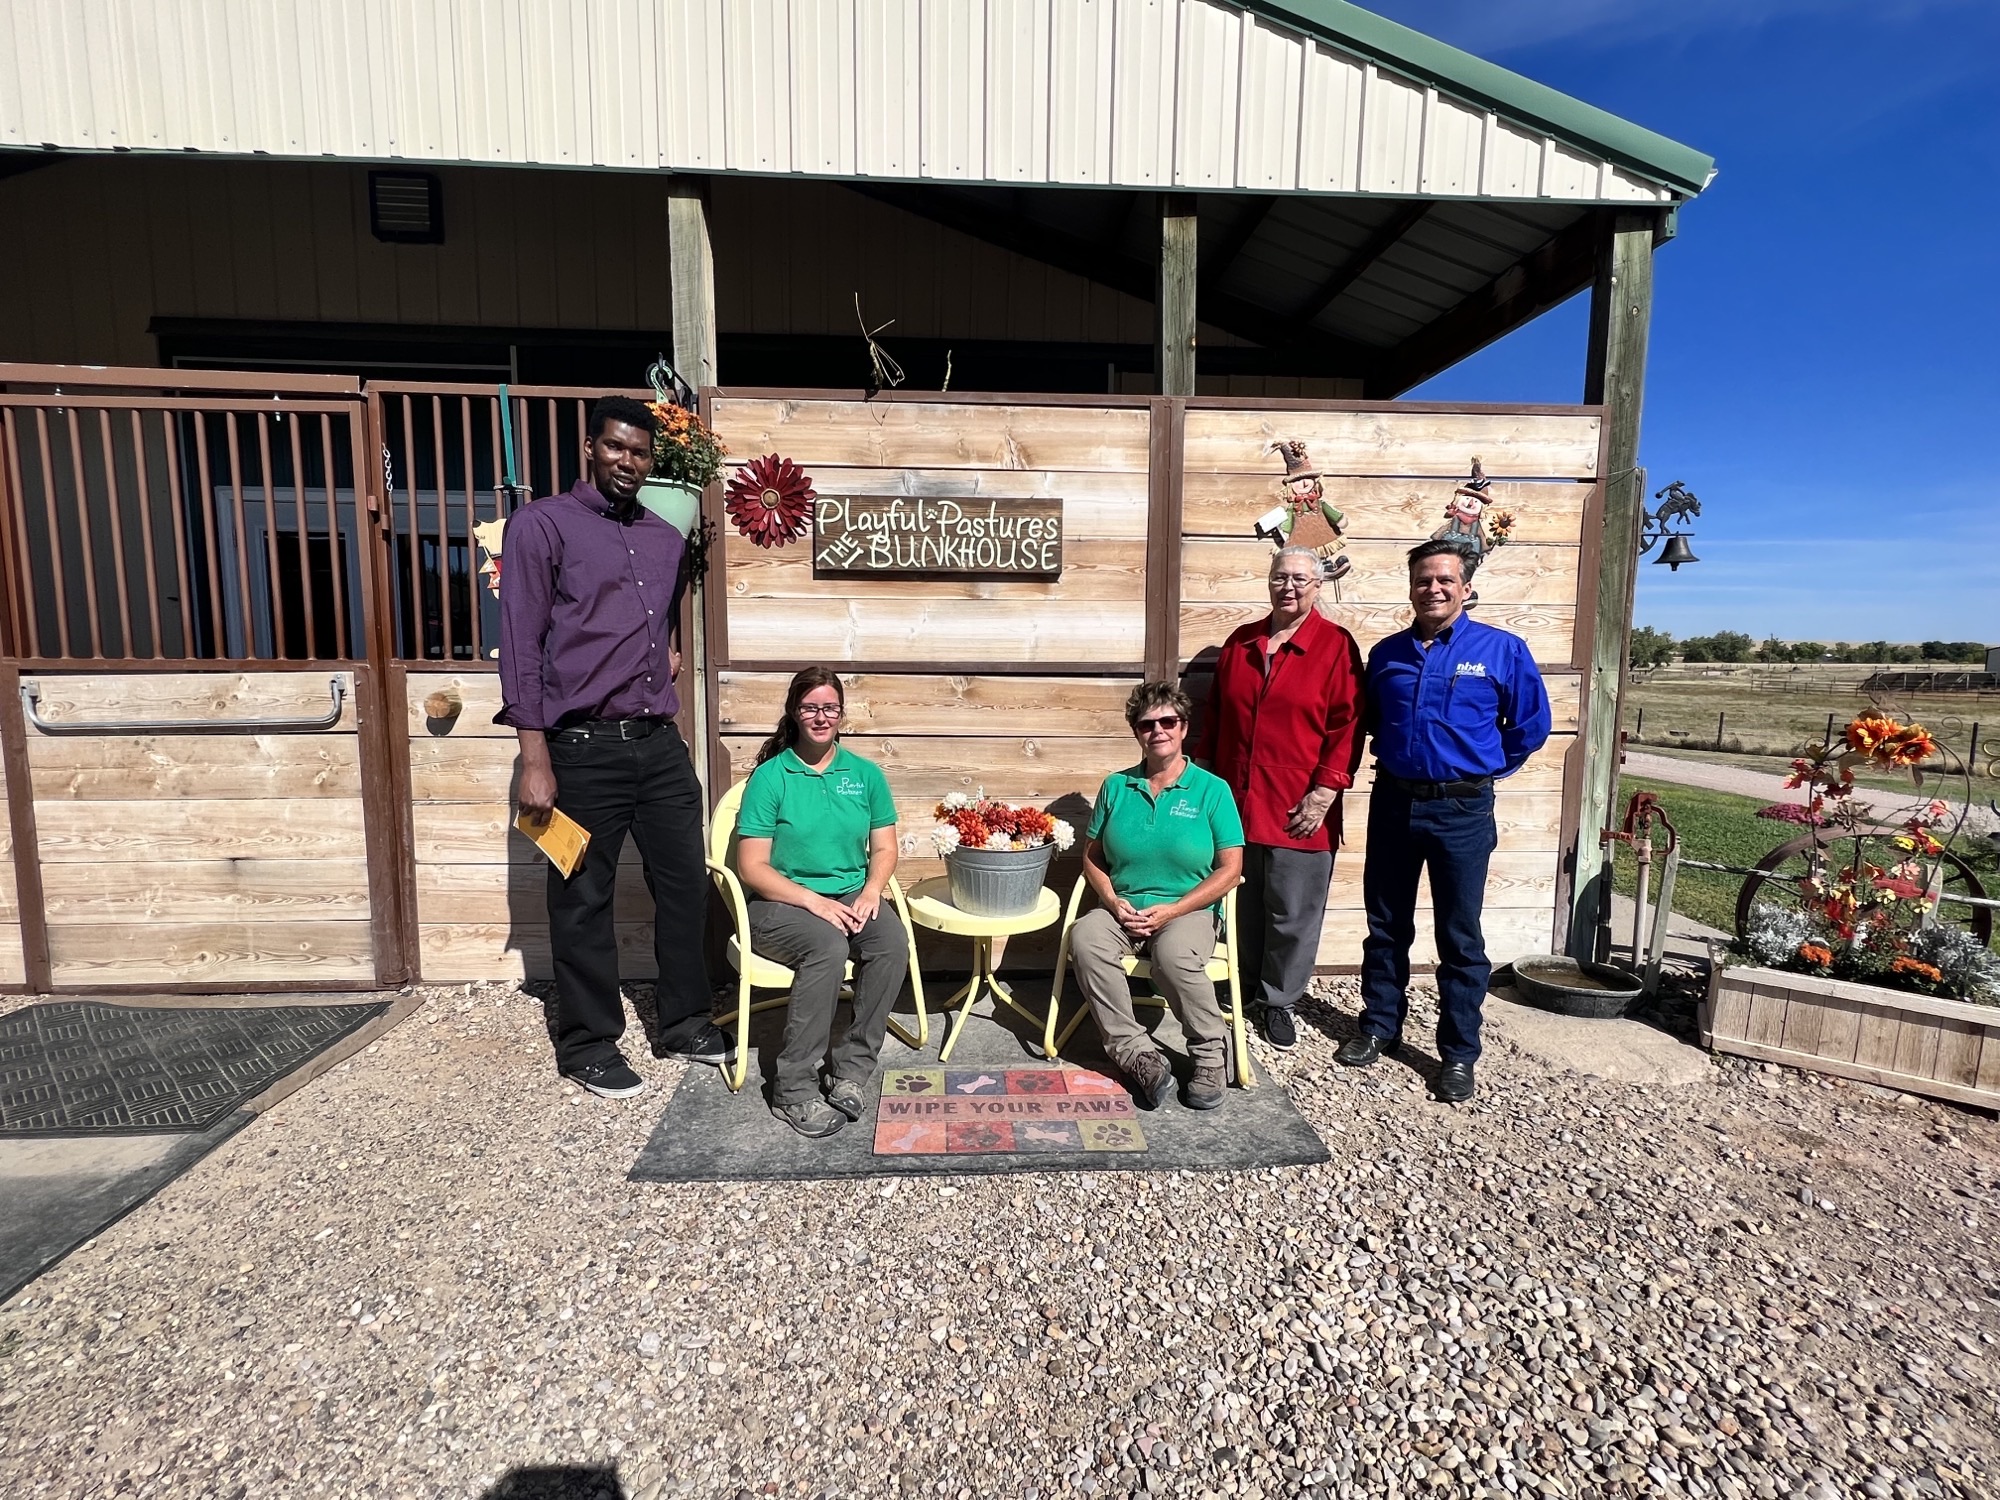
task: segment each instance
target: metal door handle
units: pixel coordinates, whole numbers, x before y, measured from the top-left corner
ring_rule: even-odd
[[[324,715],[291,718],[65,721],[52,722],[43,718],[38,711],[40,689],[37,681],[23,680],[20,688],[26,722],[44,734],[199,733],[248,733],[322,731],[336,727],[342,715],[347,685],[341,674],[329,679],[330,708]]]

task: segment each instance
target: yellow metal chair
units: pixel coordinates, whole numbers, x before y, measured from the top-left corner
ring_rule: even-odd
[[[1236,913],[1236,892],[1233,887],[1222,900],[1224,928],[1204,972],[1211,981],[1227,986],[1223,1011],[1230,1023],[1232,1036],[1231,1057],[1236,1081],[1243,1088],[1256,1087],[1258,1082],[1249,1058],[1241,976],[1238,967],[1239,948]],[[1085,879],[1079,875],[1064,916],[1044,1035],[1044,1055],[1054,1060],[1089,1013],[1088,1001],[1058,1034],[1057,1027],[1074,925],[1082,913],[1088,887]],[[1127,954],[1121,962],[1127,977],[1151,980],[1150,961],[1141,954]],[[1156,992],[1135,996],[1135,1004],[1165,1007],[1168,1001]]]
[[[725,1029],[734,1026],[737,1057],[733,1067],[723,1068],[725,1080],[732,1091],[740,1090],[747,1077],[749,1062],[748,1028],[751,1015],[788,1005],[790,994],[752,1003],[754,989],[790,991],[796,979],[791,968],[753,951],[745,893],[736,869],[737,823],[746,782],[738,782],[725,793],[712,817],[706,866],[729,908],[734,930],[727,944],[727,955],[738,976],[738,999],[734,1011],[714,1017],[717,1025]],[[916,1032],[914,1036],[891,1017],[889,1028],[908,1045],[920,1049],[927,1043],[928,1025],[912,922],[902,888],[892,875],[887,894],[903,924],[909,946],[909,978],[916,1009]],[[852,962],[845,966],[844,981],[853,980]],[[842,998],[851,998],[851,987],[843,982]]]

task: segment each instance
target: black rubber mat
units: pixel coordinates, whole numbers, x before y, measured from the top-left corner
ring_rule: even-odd
[[[239,1008],[144,1008],[83,1001],[39,1003],[0,1018],[0,1136],[198,1133],[388,1008],[388,1002]]]

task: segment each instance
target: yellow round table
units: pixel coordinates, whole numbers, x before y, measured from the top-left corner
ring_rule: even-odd
[[[951,903],[948,876],[938,876],[917,883],[906,893],[909,915],[918,925],[947,934],[970,937],[973,943],[973,972],[967,983],[942,1004],[942,1009],[959,1008],[940,1053],[940,1062],[947,1062],[982,989],[989,991],[997,1004],[1005,1004],[1040,1028],[1047,1018],[1031,1013],[1014,999],[1010,990],[993,971],[993,939],[1028,933],[1054,924],[1062,914],[1061,902],[1055,892],[1045,886],[1040,889],[1035,907],[1029,913],[1002,917],[976,915],[962,911]]]

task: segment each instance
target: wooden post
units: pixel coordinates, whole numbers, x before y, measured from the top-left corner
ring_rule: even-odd
[[[669,178],[669,267],[672,309],[673,365],[696,390],[714,386],[718,380],[713,248],[708,222],[706,181],[699,176],[677,175]],[[691,606],[684,611],[687,633],[686,669],[679,686],[691,699],[693,731],[690,748],[696,772],[713,800],[721,791],[710,784],[711,693],[714,673],[708,655],[702,595],[706,585],[695,585]]]
[[[1583,727],[1585,757],[1567,947],[1572,957],[1595,959],[1601,925],[1609,908],[1604,852],[1598,837],[1609,817],[1619,772],[1616,748],[1632,614],[1633,591],[1645,496],[1637,462],[1652,295],[1652,258],[1657,222],[1654,213],[1620,212],[1610,219],[1601,242],[1592,297],[1584,402],[1605,405],[1608,428],[1604,483],[1604,523],[1590,660],[1584,686]]]
[[[1191,194],[1159,194],[1160,248],[1156,296],[1156,339],[1155,362],[1161,395],[1184,397],[1195,395],[1197,308],[1197,215],[1195,199]]]

